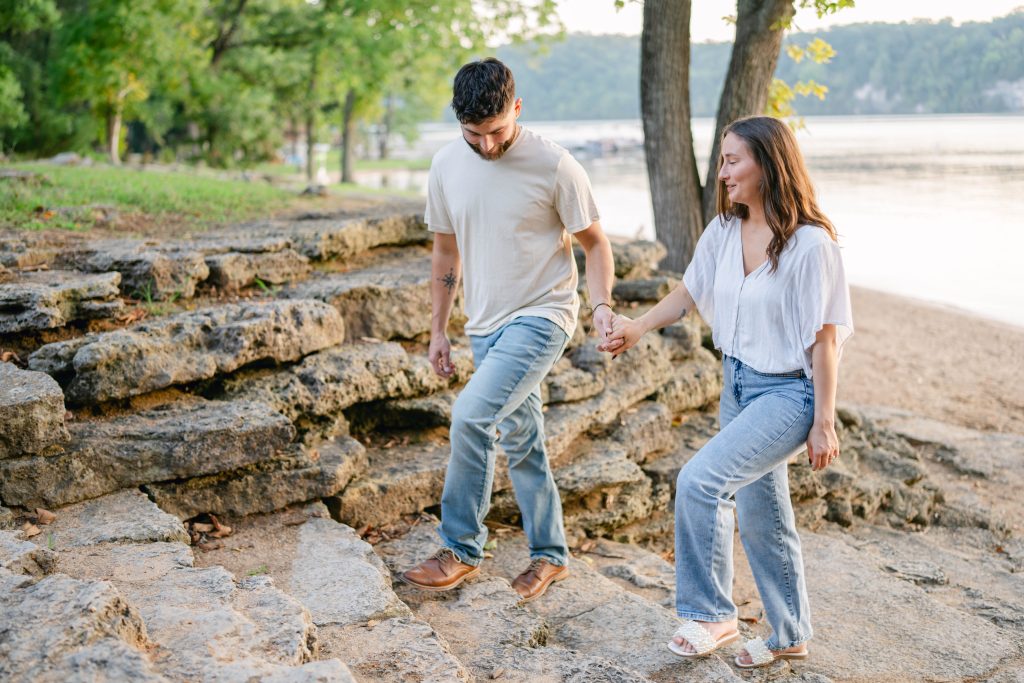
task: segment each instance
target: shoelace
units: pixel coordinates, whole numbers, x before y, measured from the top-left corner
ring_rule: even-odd
[[[446,568],[445,559],[449,557],[457,562],[460,561],[453,550],[447,547],[443,547],[434,554],[431,559],[434,559],[438,561],[438,565],[442,572],[447,576],[449,573]]]

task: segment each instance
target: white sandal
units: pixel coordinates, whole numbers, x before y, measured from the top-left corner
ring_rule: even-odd
[[[755,638],[747,641],[744,647],[751,659],[751,663],[743,663],[738,654],[735,659],[735,663],[738,668],[747,669],[760,668],[771,664],[778,660],[802,660],[808,657],[808,651],[798,652],[772,652],[761,638]]]
[[[667,644],[669,650],[680,657],[702,657],[739,638],[739,632],[735,631],[722,636],[716,640],[709,631],[693,620],[685,620],[677,629],[672,638]],[[693,647],[694,651],[690,652],[683,650],[681,646],[673,640],[677,637],[683,638]]]

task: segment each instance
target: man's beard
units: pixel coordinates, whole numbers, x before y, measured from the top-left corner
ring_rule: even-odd
[[[516,134],[500,146],[496,152],[486,154],[481,151],[478,146],[474,145],[464,138],[464,142],[479,156],[486,161],[495,161],[501,158],[516,140],[518,136],[518,128]]]

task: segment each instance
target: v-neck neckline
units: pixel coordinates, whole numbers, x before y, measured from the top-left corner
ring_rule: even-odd
[[[738,237],[740,257],[739,261],[740,265],[740,271],[742,275],[742,281],[744,282],[759,271],[762,270],[769,260],[766,253],[764,261],[748,273],[746,272],[744,248],[742,237],[742,219],[739,219]]]

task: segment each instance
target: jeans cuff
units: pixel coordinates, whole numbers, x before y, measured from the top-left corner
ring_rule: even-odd
[[[797,646],[805,643],[812,639],[813,635],[813,632],[806,636],[799,637],[786,644],[773,644],[772,639],[774,635],[765,642],[769,649],[774,650],[782,650]]]
[[[543,559],[556,566],[565,566],[569,563],[567,559],[557,558],[547,554],[539,553],[537,554],[531,554],[531,561],[539,559]]]
[[[676,611],[679,618],[705,622],[723,622],[738,618],[735,613],[726,615],[714,615],[703,613],[688,611]]]

